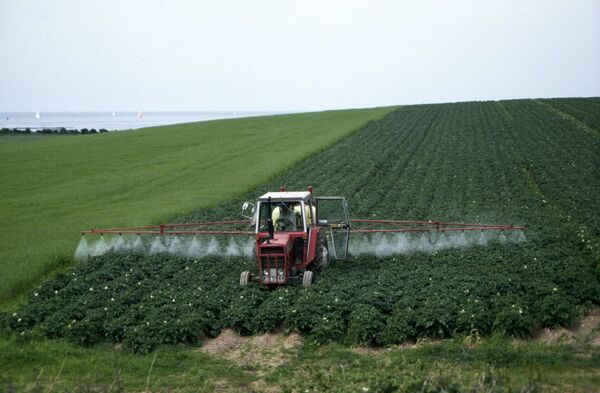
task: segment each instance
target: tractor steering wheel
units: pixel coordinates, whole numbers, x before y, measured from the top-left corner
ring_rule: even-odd
[[[293,225],[292,221],[286,218],[280,218],[276,220],[277,227],[281,230],[285,231],[290,229],[294,226]]]

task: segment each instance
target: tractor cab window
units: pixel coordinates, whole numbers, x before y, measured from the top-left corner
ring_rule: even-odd
[[[303,227],[302,208],[300,202],[271,202],[271,208],[269,212],[268,203],[261,203],[260,210],[260,231],[268,231],[267,219],[271,217],[275,231],[302,231]]]

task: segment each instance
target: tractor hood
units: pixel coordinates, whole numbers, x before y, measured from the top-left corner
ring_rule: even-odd
[[[266,241],[261,244],[261,248],[267,248],[276,247],[283,248],[283,250],[286,254],[292,246],[291,238],[289,234],[285,233],[275,233],[273,238],[267,243]]]

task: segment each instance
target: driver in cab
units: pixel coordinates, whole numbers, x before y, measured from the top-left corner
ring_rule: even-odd
[[[273,210],[272,217],[274,224],[275,230],[282,231],[297,231],[298,223],[298,218],[294,211],[294,207],[284,204],[277,207]]]

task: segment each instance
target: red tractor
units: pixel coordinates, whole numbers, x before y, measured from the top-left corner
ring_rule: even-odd
[[[256,248],[257,275],[253,276],[250,271],[241,272],[240,285],[245,286],[252,280],[258,281],[260,285],[284,285],[292,281],[301,281],[306,288],[312,284],[315,273],[327,266],[330,257],[337,259],[346,259],[348,248],[350,229],[346,200],[342,197],[314,197],[310,186],[307,192],[287,192],[282,189],[278,192],[270,192],[260,197],[256,206],[247,202],[242,206],[243,214],[250,219],[255,232]],[[251,214],[245,214],[249,209]]]

